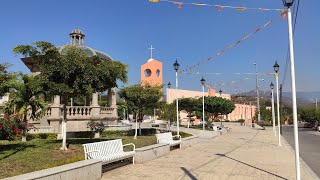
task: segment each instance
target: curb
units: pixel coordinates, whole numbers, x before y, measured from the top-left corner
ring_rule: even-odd
[[[304,166],[304,167],[309,174],[311,175],[314,180],[320,180],[320,179],[313,171],[305,162],[301,157],[299,157],[301,165]],[[285,142],[287,146],[288,146],[290,151],[294,154],[295,154],[295,151],[291,146],[285,139],[281,134],[281,138],[282,142]],[[301,166],[300,167],[301,169]]]

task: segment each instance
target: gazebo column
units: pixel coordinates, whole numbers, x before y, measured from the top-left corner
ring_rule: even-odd
[[[98,92],[94,93],[92,95],[91,112],[91,116],[94,117],[98,117],[100,114],[100,107],[98,103]]]
[[[108,106],[112,108],[114,108],[113,115],[113,116],[117,118],[118,116],[117,112],[116,97],[116,88],[112,88],[108,89]]]
[[[51,106],[51,117],[55,119],[59,119],[61,115],[60,110],[60,97],[59,95],[55,95],[53,100],[53,104]]]

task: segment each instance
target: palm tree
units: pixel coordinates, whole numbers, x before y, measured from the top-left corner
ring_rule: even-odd
[[[39,119],[41,115],[45,112],[46,108],[46,104],[44,100],[40,96],[42,93],[39,85],[37,80],[32,76],[25,75],[21,75],[21,79],[16,81],[15,82],[11,84],[10,93],[10,98],[5,107],[5,113],[8,114],[20,114],[24,123],[27,123],[28,119]],[[22,141],[26,141],[26,128],[25,130],[24,128],[22,137],[23,135]]]

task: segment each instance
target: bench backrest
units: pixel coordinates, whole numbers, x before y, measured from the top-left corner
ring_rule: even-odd
[[[164,133],[156,134],[157,142],[160,143],[169,143],[173,141],[173,139],[172,132],[166,132],[168,133]]]
[[[89,160],[91,158],[96,159],[94,158],[99,158],[99,155],[103,156],[107,156],[113,154],[121,153],[123,152],[123,148],[122,139],[118,139],[114,140],[106,141],[92,143],[84,144],[82,145],[84,146],[85,158],[88,159],[87,156],[87,152],[94,151],[99,151],[99,153],[90,153],[90,157]]]

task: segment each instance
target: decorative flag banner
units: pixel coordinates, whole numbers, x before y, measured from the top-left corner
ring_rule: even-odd
[[[269,21],[259,28],[257,29],[253,32],[247,35],[242,38],[240,38],[242,39],[237,41],[233,44],[229,45],[225,48],[223,49],[219,52],[215,54],[216,57],[220,56],[223,53],[228,49],[232,49],[234,47],[239,45],[242,41],[246,40],[251,36],[257,33],[262,29],[267,27],[272,21],[273,20],[269,20]],[[178,71],[179,75],[180,74],[184,72],[188,72],[201,65],[201,64],[208,63],[211,59],[212,61],[212,57],[210,57],[206,60],[203,60],[197,63],[196,65],[190,66],[188,68],[181,70]]]
[[[181,5],[189,5],[198,6],[196,7],[203,6],[214,7],[219,11],[217,12],[222,12],[224,8],[234,9],[235,10],[241,11],[250,10],[258,10],[263,12],[268,11],[279,11],[283,13],[283,12],[287,10],[279,8],[274,9],[266,8],[253,8],[238,6],[229,6],[219,5],[207,4],[199,3],[183,2],[179,1],[163,0],[149,0],[149,2],[155,3],[162,2],[166,2],[171,3],[179,6],[177,7],[180,8],[183,6]]]
[[[193,72],[195,73],[189,72],[182,72],[179,74],[186,74],[191,75],[189,74],[196,75],[220,75],[229,74],[244,75],[266,75],[264,76],[274,75],[275,73],[264,72],[260,73],[249,72],[243,73],[225,73],[209,72],[205,73],[199,72]]]
[[[242,79],[234,80],[228,82],[220,83],[213,83],[215,84],[209,83],[205,85],[207,88],[211,88],[212,87],[214,88],[227,85],[231,85],[237,82],[251,80],[255,80],[255,78],[246,78]]]

